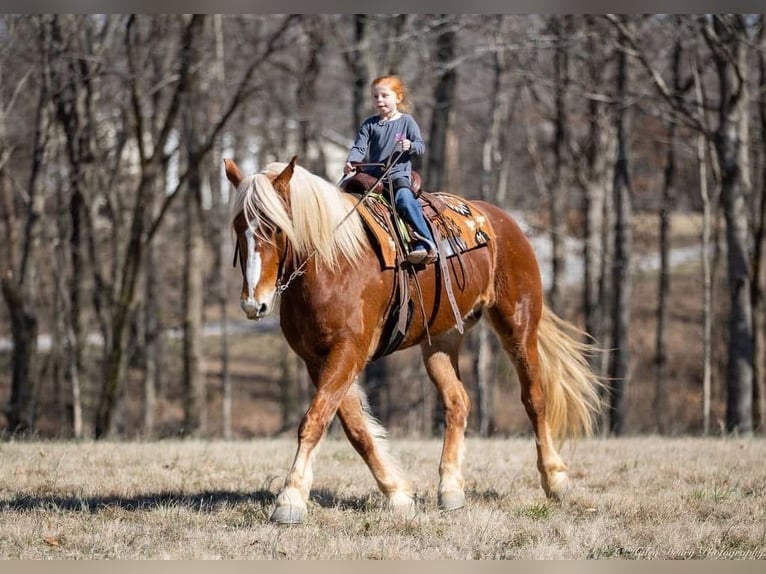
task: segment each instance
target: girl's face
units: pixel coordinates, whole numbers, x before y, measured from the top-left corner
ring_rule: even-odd
[[[394,114],[397,110],[401,99],[389,86],[384,83],[380,83],[372,88],[372,93],[373,101],[381,117],[385,117]]]

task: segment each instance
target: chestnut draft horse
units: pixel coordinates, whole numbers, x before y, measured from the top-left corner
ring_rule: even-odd
[[[409,513],[414,511],[413,490],[388,453],[384,429],[371,415],[357,377],[379,344],[396,278],[394,269],[382,269],[355,205],[359,199],[297,165],[295,156],[290,163],[271,163],[260,173],[244,176],[232,160],[224,160],[227,178],[237,188],[229,205],[242,274],[241,307],[249,319],[259,320],[271,312],[279,293],[281,330],[294,351],[303,359],[317,391],[299,426],[297,451],[270,520],[288,525],[303,522],[313,477],[312,464],[318,444],[336,413],[351,444],[364,460],[392,509]],[[544,303],[540,271],[533,249],[516,222],[508,214],[492,204],[478,201],[470,203],[484,214],[495,235],[486,245],[461,254],[464,275],[458,282],[453,263],[451,273],[455,299],[467,330],[486,312],[504,348],[515,365],[521,385],[521,397],[535,433],[538,469],[546,496],[560,499],[568,489],[567,469],[554,444],[554,438],[589,433],[598,404],[598,380],[588,366],[587,357],[593,346],[578,339],[583,333],[556,316]],[[470,401],[458,374],[458,355],[463,336],[434,263],[416,268],[424,306],[414,305],[414,317],[400,348],[420,345],[426,369],[443,401],[446,422],[439,470],[438,505],[442,511],[465,506],[463,473],[464,437]],[[422,311],[428,312],[427,330]]]

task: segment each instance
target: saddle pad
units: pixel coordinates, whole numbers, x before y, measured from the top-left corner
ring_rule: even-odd
[[[446,193],[424,193],[419,198],[426,217],[437,230],[442,239],[441,251],[449,257],[486,245],[495,235],[485,215],[472,203],[458,196]],[[377,196],[371,195],[359,206],[359,213],[374,239],[383,268],[396,268],[396,243],[389,233],[385,218],[390,216],[389,204]]]

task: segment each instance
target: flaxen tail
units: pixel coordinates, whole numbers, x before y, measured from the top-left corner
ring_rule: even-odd
[[[544,305],[541,319],[538,328],[538,349],[541,379],[546,392],[546,417],[552,436],[562,439],[569,437],[589,436],[593,430],[597,414],[600,410],[599,388],[603,383],[590,367],[588,359],[599,351],[595,345],[586,341],[587,335],[572,324],[558,317],[554,312]]]

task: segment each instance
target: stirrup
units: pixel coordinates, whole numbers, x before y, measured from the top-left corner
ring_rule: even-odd
[[[438,260],[438,253],[436,250],[435,246],[431,241],[420,236],[415,236],[421,241],[427,245],[427,247],[420,246],[414,249],[407,254],[406,259],[407,262],[413,264],[428,264]]]
[[[416,241],[425,245],[426,246],[419,246],[408,253],[406,257],[406,261],[412,264],[428,264],[438,259],[438,254],[434,242],[428,238],[413,230],[413,237]]]
[[[425,262],[429,255],[429,253],[426,249],[421,247],[413,250],[409,252],[406,256],[406,261],[411,264],[420,264]]]

